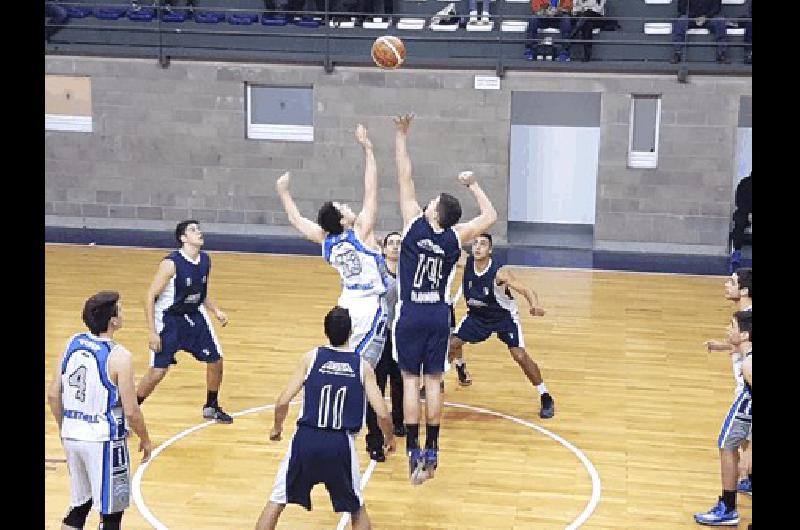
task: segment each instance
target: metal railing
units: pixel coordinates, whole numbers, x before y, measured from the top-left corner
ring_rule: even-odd
[[[47,39],[46,53],[80,53],[94,55],[130,55],[157,58],[161,66],[168,66],[170,57],[235,59],[237,55],[252,61],[262,51],[267,61],[323,64],[329,73],[335,64],[371,65],[372,61],[367,47],[379,34],[397,35],[411,48],[428,53],[409,54],[407,65],[427,67],[494,68],[499,76],[508,68],[535,68],[596,69],[612,62],[615,70],[634,68],[638,62],[673,70],[700,64],[689,59],[690,51],[717,46],[721,43],[699,41],[688,36],[683,41],[673,42],[671,32],[656,36],[644,34],[645,23],[676,23],[678,17],[571,17],[574,26],[581,20],[614,20],[620,26],[616,33],[603,31],[593,39],[564,38],[558,33],[536,36],[540,44],[544,40],[555,47],[589,45],[593,47],[606,45],[626,47],[627,57],[611,61],[603,60],[586,63],[557,63],[555,56],[547,65],[524,60],[523,49],[530,40],[526,33],[502,31],[504,21],[531,21],[533,14],[490,14],[493,30],[485,32],[434,32],[429,29],[430,19],[438,13],[375,13],[334,11],[329,9],[330,0],[325,0],[325,11],[252,10],[239,8],[193,7],[194,19],[201,13],[218,13],[226,17],[224,29],[215,24],[164,21],[164,16],[171,12],[185,12],[187,8],[140,4],[140,10],[152,10],[153,21],[137,21],[126,18],[131,12],[131,2],[116,3],[62,2],[45,2],[66,9],[91,10],[92,14],[84,18],[71,17],[65,24],[46,17],[45,34],[58,30]],[[392,22],[387,29],[369,29],[358,27],[349,31],[329,25],[335,17],[390,18]],[[263,25],[264,16],[283,14],[308,21],[319,20],[319,27],[300,30],[290,22],[283,26]],[[449,47],[482,44],[497,46],[494,54],[482,46],[473,46],[471,55],[436,54],[435,47]],[[402,18],[424,18],[428,27],[417,31],[398,30],[396,23]],[[711,70],[723,73],[752,73],[738,61]],[[257,18],[251,24],[239,25],[228,23],[231,15],[255,14]],[[102,8],[124,12],[117,20],[101,20],[95,16]],[[726,28],[752,24],[752,18],[725,17]],[[721,44],[732,49],[743,48],[751,53],[752,42],[728,41]],[[682,51],[680,64],[670,65],[669,47]],[[302,52],[303,45],[323,40],[323,49]],[[645,47],[648,51],[664,49],[663,57],[634,52]],[[332,50],[332,44],[349,42],[349,50]],[[638,33],[640,38],[611,38],[623,34]],[[441,8],[442,2],[426,2],[434,8]],[[283,39],[290,39],[296,46],[287,46]],[[456,15],[460,19],[468,19],[468,15]]]

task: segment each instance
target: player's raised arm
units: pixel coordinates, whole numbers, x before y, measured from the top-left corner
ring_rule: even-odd
[[[397,174],[400,196],[399,200],[404,230],[412,220],[421,213],[421,209],[416,199],[415,188],[412,178],[412,164],[407,149],[407,138],[411,122],[413,118],[413,114],[407,114],[393,118],[396,128],[396,158]]]
[[[288,413],[289,402],[299,393],[304,383],[309,368],[316,353],[316,349],[307,352],[291,376],[285,388],[278,398],[275,407],[274,424],[270,434],[270,440],[275,441],[280,441],[284,422]]]
[[[461,244],[466,244],[470,242],[482,233],[488,232],[490,228],[497,220],[497,212],[488,198],[476,181],[474,174],[470,171],[462,171],[458,177],[459,182],[467,187],[472,193],[476,200],[480,209],[480,214],[469,222],[457,224],[453,227],[460,239]]]
[[[322,243],[325,238],[325,231],[316,223],[302,216],[290,194],[289,187],[291,174],[287,170],[276,182],[276,189],[282,202],[290,223],[306,238],[316,243]]]
[[[363,146],[365,154],[364,197],[362,209],[355,222],[355,228],[360,239],[365,242],[370,241],[374,239],[373,230],[376,222],[378,201],[377,167],[372,144],[368,136],[366,128],[362,124],[358,124],[356,130],[356,137],[359,143]]]

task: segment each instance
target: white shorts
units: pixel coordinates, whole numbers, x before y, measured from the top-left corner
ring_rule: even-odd
[[[70,479],[71,499],[71,507],[83,505],[89,500],[93,500],[93,506],[99,513],[108,515],[125,510],[130,504],[129,456],[125,439],[102,442],[95,442],[64,439],[63,442]]]
[[[384,298],[377,296],[340,300],[339,305],[348,309],[351,318],[352,332],[349,341],[349,348],[356,352],[374,368],[380,359],[385,343],[388,330],[387,314]]]

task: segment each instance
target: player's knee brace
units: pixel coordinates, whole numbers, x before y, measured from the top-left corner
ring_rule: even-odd
[[[69,512],[62,522],[68,526],[81,529],[83,528],[87,517],[92,505],[92,499],[90,498],[87,502],[79,506],[71,508]]]
[[[120,530],[121,526],[121,520],[123,515],[123,511],[110,514],[101,514],[101,522],[98,530]]]

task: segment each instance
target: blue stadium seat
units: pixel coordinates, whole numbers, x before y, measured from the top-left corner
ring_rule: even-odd
[[[127,8],[109,7],[101,7],[93,9],[93,13],[97,19],[108,20],[117,20],[125,15],[128,9]]]
[[[236,13],[232,14],[227,14],[227,23],[234,25],[250,25],[258,21],[258,15],[253,13]]]
[[[149,7],[145,7],[135,10],[132,9],[127,12],[127,16],[129,20],[136,21],[152,21],[156,16],[156,9]]]
[[[263,15],[262,18],[261,23],[266,26],[287,26],[287,20],[285,15],[280,15],[270,14],[268,15]]]
[[[92,13],[92,9],[87,7],[76,7],[70,6],[66,7],[67,13],[69,17],[74,18],[84,18],[90,16]]]
[[[179,23],[184,22],[190,19],[191,15],[188,11],[182,10],[176,10],[167,12],[162,15],[161,20],[165,22],[172,22]]]
[[[204,12],[197,11],[194,17],[196,23],[202,23],[215,24],[224,21],[226,17],[225,13],[217,12],[212,12],[208,11]]]

